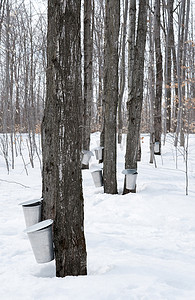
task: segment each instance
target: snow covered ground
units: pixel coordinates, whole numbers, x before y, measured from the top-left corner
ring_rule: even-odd
[[[23,232],[25,225],[22,208],[18,203],[41,197],[41,176],[39,161],[35,160],[35,168],[28,167],[29,174],[27,177],[21,158],[16,158],[16,167],[8,175],[3,157],[0,155],[0,184],[1,198],[0,221],[0,300],[48,300],[52,299],[67,300],[166,300],[195,300],[195,136],[190,136],[189,161],[189,195],[185,196],[185,166],[183,156],[178,153],[178,169],[176,169],[176,157],[171,136],[162,150],[162,157],[156,157],[157,163],[157,168],[149,163],[149,139],[148,135],[143,135],[142,152],[142,161],[138,165],[137,194],[122,195],[123,182],[124,176],[121,172],[124,168],[125,144],[125,135],[123,139],[122,147],[118,147],[118,195],[103,194],[103,188],[95,188],[89,169],[83,171],[83,183],[85,203],[85,230],[88,259],[88,276],[56,278],[54,261],[44,264],[36,264],[27,235]],[[98,145],[99,132],[92,134],[91,150]],[[94,156],[90,163],[92,167],[97,163]],[[27,152],[24,157],[27,161]]]

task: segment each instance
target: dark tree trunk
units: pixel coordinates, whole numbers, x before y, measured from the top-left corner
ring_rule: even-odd
[[[144,69],[144,56],[146,39],[147,21],[147,13],[148,1],[140,0],[139,7],[138,21],[137,30],[137,34],[133,57],[133,64],[129,60],[129,62],[133,69],[129,70],[130,74],[133,74],[134,80],[131,80],[131,75],[130,78],[131,82],[129,84],[129,98],[127,103],[128,115],[128,126],[127,141],[125,161],[125,169],[137,169],[137,158],[138,144],[140,133],[141,115],[143,99],[143,91]],[[123,193],[135,192],[136,189],[131,191],[127,189],[125,183]],[[131,54],[128,58],[132,58]],[[131,51],[131,48],[128,50]],[[134,0],[134,4],[136,4]],[[135,5],[134,8],[135,11]]]
[[[92,83],[92,57],[93,43],[92,22],[92,0],[85,0],[84,3],[84,101],[83,132],[83,137],[82,146],[83,150],[89,150],[90,144],[91,122],[91,107],[93,94]],[[88,169],[90,165],[82,165],[82,169]]]
[[[189,27],[189,20],[190,4],[190,0],[187,0],[185,14],[183,19],[186,20],[182,23],[185,24],[184,29],[183,49],[182,58],[182,95],[184,96],[183,98],[184,108],[182,112],[182,123],[180,137],[180,146],[183,146],[184,148],[185,143],[185,139],[184,134],[185,126],[186,112],[186,102],[188,101],[186,98],[186,87],[185,82],[187,77],[188,79],[188,72],[186,72],[187,68],[186,64],[187,60],[187,45],[189,33],[188,31]]]
[[[182,86],[182,59],[183,49],[184,29],[184,22],[185,10],[185,6],[186,0],[182,0],[180,4],[179,14],[178,27],[178,35],[177,54],[177,69],[178,89],[178,105],[177,124],[176,128],[175,137],[174,146],[177,147],[179,135],[180,132],[181,134],[182,120],[183,103]]]
[[[117,194],[116,166],[116,122],[118,99],[118,40],[120,20],[120,0],[106,0],[106,10],[105,33],[105,58],[104,81],[104,87],[105,109],[105,125],[104,148],[104,193]]]
[[[171,16],[170,21],[170,28],[169,28],[171,48],[172,57],[173,65],[173,76],[175,88],[175,94],[173,110],[173,118],[172,127],[174,133],[176,129],[176,123],[178,111],[178,86],[177,69],[177,60],[176,55],[175,42],[174,33],[173,24],[173,20]],[[170,0],[173,1],[174,3],[174,0]]]
[[[86,266],[86,249],[83,224],[84,218],[81,167],[80,157],[81,149],[81,105],[82,101],[81,84],[81,60],[80,37],[80,1],[68,1],[48,0],[48,70],[47,77],[47,85],[52,85],[52,95],[47,95],[48,98],[46,103],[45,116],[43,124],[43,150],[45,146],[44,140],[48,148],[47,137],[50,141],[52,147],[49,152],[49,156],[45,151],[43,158],[44,171],[43,184],[44,193],[49,182],[51,186],[53,198],[50,198],[53,207],[55,207],[54,213],[55,217],[54,224],[54,239],[56,263],[56,277],[62,277],[72,275],[84,275],[87,273]],[[52,171],[48,173],[46,167],[51,159],[49,167],[53,163]],[[47,131],[47,120],[54,123]],[[52,120],[51,109],[54,108],[54,119]],[[43,192],[44,202],[48,201]],[[50,96],[53,108],[49,102]],[[53,153],[53,159],[50,157]],[[53,183],[51,181],[52,177]]]
[[[171,55],[171,46],[172,36],[171,32],[173,24],[173,6],[174,0],[170,0],[168,3],[168,27],[166,41],[166,74],[165,78],[166,78],[165,84],[166,100],[166,110],[167,108],[166,115],[166,131],[169,132],[171,131],[171,87],[171,68],[172,64]]]
[[[56,109],[57,103],[57,99],[55,83],[55,71],[53,62],[56,56],[57,38],[57,33],[55,24],[56,20],[56,12],[55,7],[56,3],[48,0],[48,21],[47,44],[47,70],[46,77],[47,81],[46,100],[43,120],[42,123],[42,155],[43,159],[42,182],[42,195],[44,200],[42,210],[42,219],[48,219],[50,218],[54,220],[56,213],[55,202],[57,198],[56,194],[57,192],[56,178],[57,176],[57,161],[58,149],[56,148],[57,138],[55,128],[57,125],[57,115]]]
[[[154,102],[155,98],[154,83],[155,78],[154,71],[154,38],[153,31],[154,19],[151,11],[150,10],[149,17],[149,65],[148,74],[149,79],[148,81],[149,85],[149,89],[150,109],[150,163],[153,163],[154,161],[154,145],[155,141],[154,136]]]
[[[162,55],[161,50],[160,29],[160,0],[156,0],[155,3],[154,27],[154,40],[155,46],[156,66],[156,91],[155,100],[154,121],[155,141],[155,143],[159,143],[159,151],[155,151],[155,154],[161,155],[161,135],[162,129],[161,118],[162,98],[162,84],[163,80],[162,69]]]

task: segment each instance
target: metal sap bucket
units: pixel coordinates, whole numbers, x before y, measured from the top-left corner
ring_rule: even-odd
[[[31,227],[27,228],[24,232],[26,232],[30,241],[33,252],[37,263],[46,263],[52,261],[54,258],[53,240],[52,235],[52,228],[53,220],[49,219],[44,221],[43,221],[31,226]]]
[[[136,185],[137,175],[138,174],[136,169],[126,169],[121,172],[126,175],[126,188],[129,190],[134,190]]]
[[[26,226],[27,227],[31,226],[41,221],[41,214],[42,202],[41,204],[42,199],[34,199],[18,204],[21,205],[22,205],[24,215]]]
[[[103,186],[103,179],[102,170],[97,170],[92,172],[91,171],[92,176],[95,186],[95,187],[99,187]]]
[[[154,147],[154,154],[159,154],[160,150],[160,143],[159,142],[155,142]]]
[[[83,154],[82,159],[82,164],[84,165],[88,165],[92,155],[93,157],[94,155],[91,151],[83,150],[82,153]]]
[[[94,149],[96,158],[98,160],[102,160],[103,152],[104,147],[98,147]]]

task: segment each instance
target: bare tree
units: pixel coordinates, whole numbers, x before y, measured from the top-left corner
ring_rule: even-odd
[[[81,59],[80,36],[80,9],[81,5],[80,1],[73,1],[69,0],[63,1],[55,0],[48,0],[48,50],[47,83],[47,99],[44,117],[43,128],[43,160],[43,192],[45,207],[48,201],[51,201],[50,207],[52,208],[50,214],[54,215],[54,238],[56,261],[56,277],[63,277],[69,275],[85,275],[87,271],[86,268],[86,250],[83,219],[84,219],[81,167],[80,157],[81,149],[81,105],[82,101],[81,84]],[[51,191],[52,197],[46,198],[48,186],[51,183]],[[50,213],[45,213],[46,218]],[[50,142],[51,148],[48,148]]]
[[[155,161],[154,152],[155,137],[154,130],[154,114],[155,100],[155,96],[154,83],[155,79],[154,70],[154,36],[153,32],[154,24],[154,18],[152,13],[150,9],[149,16],[149,57],[148,76],[149,91],[150,111],[150,163],[153,163],[154,159]]]
[[[126,76],[125,72],[126,62],[125,64],[126,44],[127,26],[127,20],[128,4],[128,0],[125,0],[125,5],[123,15],[122,34],[121,32],[122,38],[121,36],[122,42],[121,58],[120,69],[120,82],[119,93],[118,112],[118,143],[120,144],[122,140],[122,130],[123,126],[122,113],[122,103],[125,87]]]
[[[178,35],[177,54],[177,67],[178,87],[178,97],[179,102],[177,120],[177,125],[176,129],[174,145],[177,147],[179,135],[182,129],[182,122],[183,104],[182,85],[182,57],[183,49],[184,29],[184,22],[185,10],[185,6],[186,0],[182,0],[179,8],[179,12],[178,31]]]
[[[92,100],[93,96],[92,77],[92,63],[93,45],[93,41],[92,18],[92,0],[85,0],[84,3],[84,102],[83,125],[83,140],[82,142],[84,151],[85,150],[89,150],[90,143],[91,123],[91,116]],[[82,168],[89,168],[89,166],[87,165],[83,165]]]
[[[168,21],[166,39],[166,48],[165,52],[166,56],[165,61],[165,88],[166,108],[166,120],[165,125],[166,123],[166,128],[165,132],[170,132],[171,130],[172,117],[171,114],[171,70],[172,65],[171,52],[172,41],[173,15],[173,8],[174,0],[170,0],[172,1],[167,1],[167,5]]]
[[[129,63],[130,67],[129,70],[130,74],[129,75],[129,92],[127,105],[128,113],[128,124],[127,141],[125,161],[125,169],[137,169],[137,158],[138,142],[140,134],[141,113],[142,109],[143,97],[143,91],[144,69],[144,56],[146,40],[147,22],[147,15],[148,1],[140,0],[139,5],[138,21],[137,30],[136,40],[134,46],[130,45],[129,51],[133,51],[133,56],[129,52]],[[135,19],[135,12],[136,4],[134,0],[130,3],[130,12],[131,14],[132,5],[133,3],[133,19]],[[126,188],[126,184],[125,182],[123,194],[131,192]],[[133,21],[133,28],[135,28],[135,21]]]
[[[104,82],[105,113],[105,118],[104,120],[105,124],[104,147],[104,193],[117,194],[116,166],[116,122],[118,99],[118,43],[120,20],[120,0],[106,0],[106,8],[105,31],[105,49]]]
[[[162,100],[162,85],[163,81],[162,64],[161,42],[160,35],[160,0],[155,0],[154,19],[154,39],[155,49],[156,69],[156,86],[155,93],[156,91],[155,98],[154,121],[154,127],[155,143],[158,143],[159,146],[155,154],[161,154],[161,144],[162,120],[161,116]]]

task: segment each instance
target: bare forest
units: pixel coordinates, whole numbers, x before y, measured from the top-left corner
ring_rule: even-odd
[[[194,60],[194,36],[193,1],[156,1],[152,0],[147,3],[147,19],[144,26],[147,31],[146,36],[146,43],[142,57],[144,61],[141,72],[143,76],[143,98],[140,103],[141,117],[140,131],[151,133],[151,148],[156,141],[161,143],[161,133],[164,137],[170,131],[175,137],[175,146],[179,143],[184,146],[184,133],[194,132],[195,113]],[[38,145],[35,145],[34,135],[40,131],[46,97],[47,31],[47,1],[42,1],[40,6],[33,1],[16,1],[2,0],[0,4],[0,61],[1,75],[0,84],[1,88],[0,115],[1,147],[1,152],[5,157],[8,169],[14,166],[14,155],[20,155],[20,134],[25,132],[28,136],[26,141],[29,145],[29,153],[33,165],[33,156]],[[100,131],[104,133],[105,99],[105,70],[106,56],[105,47],[106,29],[105,0],[91,1],[90,11],[86,12],[85,4],[81,2],[81,31],[82,69],[82,105],[83,125],[83,146],[85,150],[89,147],[89,132]],[[120,10],[118,14],[120,21],[116,43],[117,43],[118,78],[116,103],[117,107],[115,121],[119,144],[121,139],[121,133],[128,133],[128,123],[129,105],[131,101],[131,86],[136,81],[132,66],[135,60],[133,53],[137,49],[136,44],[141,33],[139,27],[139,12],[138,1],[127,1],[123,0],[120,4]],[[87,37],[84,33],[84,23],[86,17],[88,24]],[[134,53],[136,58],[140,54]]]
[[[126,134],[127,140],[126,153],[124,162],[126,173],[137,171],[137,162],[141,160],[141,132],[150,135],[150,163],[156,164],[155,157],[161,154],[161,145],[166,142],[166,134],[171,135],[175,148],[182,147],[187,164],[188,144],[188,136],[195,133],[195,22],[194,18],[195,4],[192,0],[115,0],[49,1],[0,0],[0,153],[4,158],[8,172],[15,167],[14,161],[16,156],[23,156],[23,145],[27,144],[29,155],[28,161],[23,158],[24,166],[30,163],[34,167],[34,158],[38,156],[43,177],[43,198],[48,200],[43,200],[43,219],[54,218],[54,240],[56,255],[56,273],[60,278],[69,275],[86,275],[86,249],[83,226],[82,169],[89,169],[89,164],[82,164],[81,157],[82,151],[90,151],[90,134],[97,131],[101,132],[100,145],[104,152],[99,162],[103,164],[104,184],[104,193],[117,194],[117,146],[122,140],[122,134]],[[136,193],[136,187],[130,188],[124,180],[123,194]],[[67,226],[61,227],[63,221]]]

